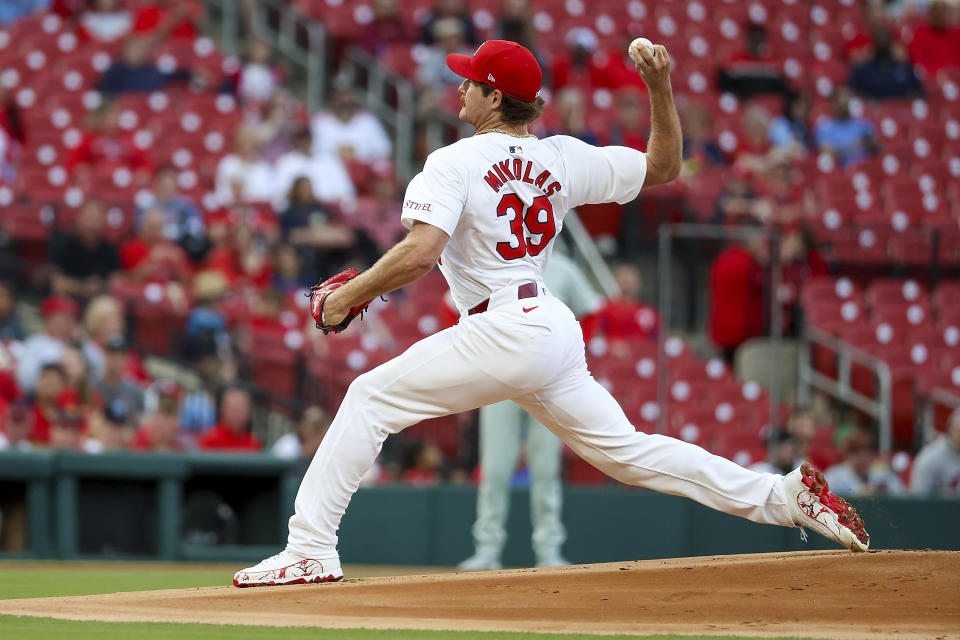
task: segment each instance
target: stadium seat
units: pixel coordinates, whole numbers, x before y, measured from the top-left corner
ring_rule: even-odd
[[[896,279],[877,279],[869,284],[865,292],[865,299],[868,305],[874,306],[880,304],[915,303],[924,306],[928,306],[928,295],[925,287],[915,280],[908,279],[904,280]]]

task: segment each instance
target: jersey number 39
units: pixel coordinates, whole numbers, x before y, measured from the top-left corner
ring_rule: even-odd
[[[536,256],[546,247],[556,234],[556,228],[552,204],[545,195],[536,197],[525,211],[522,200],[514,192],[503,196],[497,207],[497,217],[511,215],[510,228],[513,238],[513,242],[499,242],[496,246],[497,252],[506,260],[520,259],[526,255]],[[527,234],[540,236],[538,241],[528,238]],[[541,214],[545,214],[545,220],[541,220]]]

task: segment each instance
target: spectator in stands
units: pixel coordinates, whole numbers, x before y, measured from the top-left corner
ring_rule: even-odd
[[[572,85],[587,91],[600,88],[616,90],[628,87],[645,94],[646,86],[634,69],[634,63],[627,58],[626,50],[628,42],[621,47],[619,41],[612,45],[601,47],[596,33],[588,27],[578,26],[568,31],[565,37],[566,51],[556,56],[550,68],[553,79],[553,89],[557,90]]]
[[[217,307],[227,289],[227,280],[222,274],[215,271],[205,271],[197,274],[193,281],[193,296],[195,303],[187,317],[184,328],[185,354],[192,359],[201,359],[215,356],[229,346],[229,334],[227,330],[226,320]]]
[[[911,473],[910,487],[912,495],[925,496],[941,495],[953,497],[960,497],[960,406],[948,418],[946,432],[921,450],[916,457]]]
[[[40,310],[44,318],[44,331],[31,335],[25,340],[18,358],[16,377],[20,389],[28,393],[34,390],[40,371],[45,365],[59,362],[69,342],[75,337],[78,307],[72,299],[60,296],[52,296],[42,303]]]
[[[126,277],[138,284],[150,282],[166,283],[171,282],[186,283],[190,278],[192,269],[187,254],[181,246],[165,236],[166,213],[159,209],[150,209],[140,218],[138,234],[123,243],[119,251],[119,260]]]
[[[276,186],[274,169],[260,157],[261,146],[255,131],[250,126],[241,126],[235,133],[234,152],[222,158],[217,168],[215,182],[216,195],[219,203],[224,206],[236,203],[267,203],[273,199]]]
[[[753,180],[750,172],[741,166],[734,166],[729,172],[722,191],[717,197],[711,222],[715,224],[737,224],[751,218],[759,220],[760,216],[757,193],[752,184]]]
[[[106,404],[102,412],[93,412],[88,420],[88,436],[83,444],[84,452],[91,453],[115,452],[126,450],[134,434],[131,426],[132,420],[130,412],[122,399]]]
[[[783,149],[789,152],[792,157],[801,158],[805,156],[807,151],[813,148],[813,140],[808,123],[810,116],[810,100],[808,95],[804,93],[797,93],[785,101],[784,113],[771,120],[767,134],[768,141],[773,149]]]
[[[51,261],[55,268],[51,283],[53,291],[58,294],[84,299],[92,297],[104,291],[109,278],[120,268],[115,246],[104,238],[105,220],[105,208],[103,202],[94,198],[85,201],[78,215],[74,233],[68,234],[53,244],[51,252]]]
[[[776,149],[768,152],[762,160],[757,157],[757,167],[761,169],[754,177],[752,185],[756,192],[757,198],[751,210],[752,216],[765,223],[794,224],[806,216],[814,213],[816,203],[811,189],[806,188],[805,173],[792,162],[790,152],[782,149]]]
[[[906,51],[894,42],[889,29],[885,28],[873,34],[873,50],[871,56],[853,69],[848,84],[855,92],[874,99],[905,98],[923,94],[923,86],[913,67],[908,61]]]
[[[558,131],[552,131],[547,135],[569,135],[577,138],[592,145],[599,145],[597,136],[586,122],[586,107],[583,92],[577,87],[568,86],[557,93],[554,100],[555,107],[560,120],[560,125]]]
[[[256,38],[249,43],[247,52],[246,61],[240,72],[237,84],[237,93],[241,100],[260,103],[268,101],[278,89],[283,86],[283,77],[271,63],[273,52],[269,44],[262,39]]]
[[[92,41],[104,43],[116,42],[123,38],[131,32],[133,25],[133,18],[130,12],[124,8],[121,0],[92,0],[91,8],[81,15],[77,32],[78,39],[83,43]]]
[[[946,0],[933,0],[929,5],[926,24],[919,25],[914,31],[913,37],[909,44],[909,53],[914,65],[923,71],[925,75],[932,77],[944,69],[960,69],[960,29],[954,24],[949,23],[949,8]]]
[[[422,23],[421,29],[420,40],[423,44],[430,45],[435,44],[436,32],[434,28],[436,22],[446,19],[454,19],[461,24],[466,43],[472,46],[478,44],[477,35],[465,0],[436,0],[433,8]]]
[[[812,279],[828,275],[829,269],[827,262],[815,247],[810,232],[798,223],[791,223],[783,229],[780,242],[781,283],[778,298],[783,306],[783,319],[782,336],[794,337],[800,325],[800,314],[802,310],[799,305],[800,290],[804,284]]]
[[[145,415],[130,444],[131,449],[135,451],[166,451],[181,452],[193,448],[192,438],[181,427],[179,418],[180,402],[180,387],[169,380],[158,380],[153,386],[156,393],[155,405]]]
[[[118,299],[110,295],[100,295],[90,301],[85,310],[83,322],[87,337],[83,344],[83,350],[92,370],[94,381],[98,381],[102,378],[106,365],[106,345],[113,337],[126,335],[126,319],[124,307]],[[126,370],[131,374],[140,375],[141,365],[138,357],[133,356],[126,366]]]
[[[203,7],[200,3],[189,0],[154,0],[140,6],[133,20],[133,32],[142,36],[149,36],[158,41],[169,39],[194,40],[199,34],[198,26],[203,18]]]
[[[318,112],[311,121],[311,127],[316,153],[336,156],[345,161],[352,160],[367,162],[389,158],[392,152],[392,145],[381,122],[371,113],[361,108],[346,79],[337,79],[329,103],[329,110]]]
[[[356,190],[341,160],[337,156],[323,155],[315,152],[310,127],[301,127],[292,136],[293,149],[279,158],[275,166],[276,200],[278,204],[278,210],[282,210],[296,179],[300,177],[307,178],[314,194],[319,202],[342,204],[351,202],[356,196]]]
[[[218,271],[230,287],[239,287],[248,286],[260,289],[268,286],[272,280],[272,266],[270,262],[269,244],[257,233],[253,226],[240,220],[234,226],[228,239],[223,243],[213,248],[207,257],[206,268],[213,271]]]
[[[813,413],[808,407],[796,406],[790,412],[785,423],[785,430],[790,436],[795,446],[796,452],[796,462],[794,468],[804,461],[811,461],[820,466],[817,462],[811,459],[811,445],[818,430],[818,425]]]
[[[533,10],[528,0],[504,0],[495,30],[496,38],[513,41],[520,44],[534,52],[539,61],[540,57],[535,50],[535,31],[533,21]],[[544,64],[540,64],[542,68],[547,68]]]
[[[726,160],[722,151],[712,135],[710,128],[710,115],[707,109],[700,105],[691,105],[683,111],[683,149],[684,169],[687,174],[695,174],[709,166],[722,166],[726,164]]]
[[[764,235],[759,232],[744,244],[732,244],[725,249],[713,260],[709,270],[709,310],[708,323],[710,336],[716,346],[721,350],[726,361],[732,365],[737,347],[747,340],[763,333],[764,307],[764,265],[767,261],[768,252]],[[753,226],[749,219],[743,223]]]
[[[105,344],[105,358],[102,378],[96,384],[96,390],[101,396],[105,406],[109,407],[117,403],[122,404],[128,416],[128,422],[136,423],[144,409],[144,392],[136,382],[135,378],[127,372],[128,352],[128,345],[122,335],[117,334],[111,337]]]
[[[398,0],[373,0],[372,5],[373,15],[371,21],[364,26],[357,39],[357,43],[371,55],[378,56],[392,45],[412,43],[412,37],[409,33],[405,22],[400,14]]]
[[[750,466],[751,470],[763,473],[771,473],[785,475],[797,467],[797,448],[796,443],[791,435],[784,431],[775,431],[771,437],[773,441],[773,447],[767,460],[756,463]]]
[[[658,335],[660,319],[656,308],[642,301],[643,282],[641,272],[634,264],[624,263],[614,267],[613,273],[621,294],[604,302],[601,308],[583,321],[585,333],[594,337],[604,337],[610,345],[611,351],[616,355],[622,355],[626,351],[624,343],[638,340],[655,341]]]
[[[372,264],[379,253],[369,236],[362,229],[356,229],[340,223],[332,212],[314,197],[311,185],[307,178],[302,177],[295,180],[288,197],[288,208],[284,211],[281,221],[284,241],[298,248],[305,275],[322,278],[337,271],[348,262],[355,261],[359,264]]]
[[[884,0],[867,0],[862,3],[863,13],[863,18],[860,29],[851,37],[846,39],[844,43],[844,50],[849,63],[853,66],[857,66],[872,57],[874,42],[873,38],[875,33],[889,28],[889,21]]]
[[[16,300],[15,291],[12,284],[5,280],[0,280],[0,341],[19,340],[23,340],[26,336],[26,331],[23,326],[20,316],[16,309]]]
[[[390,162],[384,160],[371,163],[371,175],[368,189],[370,195],[359,198],[351,218],[355,227],[362,228],[370,237],[381,252],[385,252],[406,235],[407,231],[400,221],[401,203],[399,199],[397,179],[393,166]],[[372,256],[368,255],[364,260],[368,264]]]
[[[294,432],[283,435],[275,442],[271,449],[272,454],[285,459],[297,459],[309,464],[321,442],[330,424],[330,418],[321,406],[315,405],[309,405],[303,412]],[[306,471],[306,465],[302,469]]]
[[[146,37],[130,37],[124,44],[120,57],[105,72],[98,85],[98,89],[104,93],[114,95],[129,92],[151,92],[160,90],[172,83],[189,81],[193,76],[189,70],[181,69],[168,73],[157,68],[148,58],[151,44]]]
[[[850,111],[851,92],[848,88],[838,87],[831,97],[832,116],[821,118],[815,129],[815,140],[820,151],[833,154],[843,167],[849,167],[865,159],[878,149],[874,124],[866,119],[853,116]]]
[[[733,163],[751,172],[761,173],[767,169],[770,146],[768,139],[768,131],[771,121],[770,113],[763,105],[753,104],[746,108],[743,114],[741,126],[742,135],[738,139],[738,144],[733,154]]]
[[[30,437],[33,431],[34,415],[31,405],[25,401],[21,401],[7,407],[4,416],[4,427],[0,432],[0,451],[10,450],[19,451],[26,451],[32,448]]]
[[[432,45],[425,51],[423,59],[417,71],[417,78],[421,84],[437,92],[441,92],[447,89],[459,86],[463,79],[450,69],[446,64],[446,56],[453,53],[466,54],[470,53],[466,43],[464,28],[461,22],[455,18],[444,18],[434,22],[433,27],[434,36]]]
[[[290,91],[284,88],[278,88],[267,101],[247,106],[245,124],[252,129],[260,146],[259,158],[271,164],[282,155],[290,150],[294,132],[301,126],[303,119],[298,111],[298,105]]]
[[[220,405],[220,419],[217,425],[202,435],[197,442],[202,449],[213,449],[243,451],[259,451],[262,447],[258,438],[250,432],[251,412],[251,397],[248,391],[239,387],[228,388],[223,394]]]
[[[180,414],[180,421],[184,429],[191,433],[197,434],[202,433],[213,427],[217,421],[216,397],[219,389],[223,386],[235,383],[237,378],[237,368],[234,360],[227,358],[208,357],[194,362],[195,369],[201,380],[201,387],[187,394],[183,401]]]
[[[886,462],[881,459],[873,445],[871,432],[862,426],[855,426],[839,445],[844,461],[827,469],[825,475],[831,490],[838,495],[847,496],[901,495],[905,490],[902,483]]]
[[[633,87],[623,87],[617,91],[615,99],[615,117],[609,131],[607,144],[625,146],[644,151],[646,147],[647,137],[647,128],[646,124],[647,110],[646,100],[642,92]]]
[[[40,11],[46,10],[50,4],[50,0],[15,0],[0,3],[0,25],[10,24],[20,19],[28,17]]]
[[[51,435],[50,431],[51,423],[55,421],[61,409],[60,400],[66,388],[66,374],[62,365],[58,362],[48,362],[40,368],[32,398],[33,429],[29,437],[32,443],[45,444],[49,443]]]
[[[592,80],[591,73],[591,58],[599,43],[598,39],[594,31],[586,27],[575,27],[565,35],[566,52],[555,57],[551,69],[554,91],[558,91],[567,86],[572,85],[585,89],[593,88],[595,84]]]
[[[779,70],[776,58],[772,54],[767,44],[767,28],[761,23],[750,22],[745,30],[745,49],[732,56],[718,73],[717,86],[722,91],[728,91],[745,98],[761,94],[778,94],[789,97],[792,92]]]
[[[445,460],[443,454],[435,442],[427,439],[413,439],[406,442],[401,455],[399,479],[402,483],[420,487],[435,486],[441,482]]]
[[[49,419],[49,437],[47,444],[51,449],[65,451],[79,451],[83,449],[85,421],[82,415],[73,410],[66,408],[59,408],[51,412]]]
[[[108,168],[124,167],[136,173],[135,179],[139,181],[142,174],[152,170],[150,159],[134,142],[132,136],[121,129],[119,125],[120,110],[114,102],[106,100],[88,117],[86,130],[82,133],[80,144],[69,152],[66,162],[67,169],[77,174],[80,182],[84,181],[89,173],[101,167]]]
[[[94,388],[89,363],[82,349],[75,344],[69,344],[65,350],[60,362],[66,378],[66,388],[60,399],[62,403],[69,402],[71,407],[84,412],[92,408],[98,399],[94,397]]]
[[[298,250],[289,244],[281,243],[275,248],[273,261],[274,269],[274,277],[272,288],[267,291],[272,291],[278,294],[294,294],[312,286],[318,282],[318,277],[306,274],[302,266]],[[277,311],[283,311],[282,305]]]
[[[138,209],[137,220],[141,223],[147,208],[164,212],[164,223],[163,228],[166,238],[177,243],[185,250],[192,261],[200,261],[208,250],[207,231],[203,215],[191,198],[180,193],[177,183],[177,173],[174,167],[166,165],[159,168],[154,176],[149,205],[145,208]]]

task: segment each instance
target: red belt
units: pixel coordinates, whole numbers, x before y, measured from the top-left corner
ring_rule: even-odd
[[[517,299],[526,299],[536,297],[538,294],[536,282],[529,282],[519,286],[517,289]],[[472,308],[468,310],[468,315],[472,315],[484,312],[488,309],[489,301],[489,297]]]

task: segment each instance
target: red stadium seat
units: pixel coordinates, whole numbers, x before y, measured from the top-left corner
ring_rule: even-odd
[[[868,305],[914,303],[927,307],[928,301],[928,295],[925,287],[915,280],[909,279],[902,280],[898,279],[880,279],[875,280],[868,285],[864,296]]]

